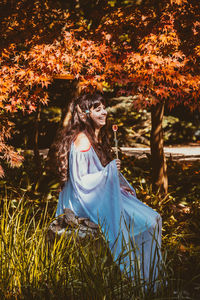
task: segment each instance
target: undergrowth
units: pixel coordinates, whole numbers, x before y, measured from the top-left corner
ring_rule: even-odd
[[[163,218],[162,249],[165,272],[160,280],[160,287],[155,293],[151,290],[141,288],[140,284],[129,277],[125,272],[121,272],[117,263],[110,259],[110,253],[103,247],[97,251],[93,239],[84,245],[80,245],[73,236],[67,240],[63,238],[55,241],[53,245],[48,242],[47,237],[48,228],[54,216],[58,197],[58,182],[48,174],[43,166],[39,175],[35,176],[37,168],[31,157],[27,157],[21,168],[8,171],[6,179],[0,181],[0,194],[1,206],[0,229],[0,293],[1,299],[116,299],[149,299],[189,299],[198,300],[200,293],[200,231],[200,187],[199,172],[200,162],[193,163],[168,161],[169,189],[168,195],[164,197],[154,194],[151,187],[150,178],[151,168],[148,158],[137,160],[131,157],[122,156],[123,173],[130,183],[135,187],[138,198],[159,212]]]
[[[163,254],[163,265],[159,272],[156,284],[159,288],[155,291],[152,284],[144,285],[141,278],[139,281],[139,273],[134,275],[134,280],[125,272],[121,272],[119,266],[119,262],[111,259],[109,250],[101,243],[97,250],[96,244],[94,239],[88,240],[88,242],[83,244],[78,241],[73,233],[66,240],[65,235],[50,242],[47,234],[49,226],[52,219],[47,216],[48,206],[48,201],[43,211],[37,209],[22,197],[16,206],[12,208],[10,198],[2,198],[3,204],[0,222],[0,291],[2,299],[138,299],[180,299],[174,294],[174,290],[179,296],[183,294],[180,280],[175,280],[171,264],[167,257],[167,250]],[[133,269],[136,268],[134,264]]]

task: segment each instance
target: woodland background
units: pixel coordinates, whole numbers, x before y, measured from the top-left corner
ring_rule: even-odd
[[[0,177],[1,216],[0,259],[1,270],[0,291],[1,298],[44,299],[57,299],[58,292],[61,299],[170,299],[199,299],[200,289],[200,222],[200,162],[165,159],[163,145],[198,145],[200,138],[199,92],[200,82],[200,6],[199,1],[176,0],[150,1],[119,0],[107,1],[102,0],[52,1],[5,0],[0,2],[0,32],[1,36],[0,49]],[[108,255],[104,250],[94,260],[88,253],[88,246],[92,253],[90,243],[80,249],[76,244],[56,243],[53,250],[45,248],[45,234],[54,215],[58,196],[59,184],[56,175],[49,170],[47,157],[40,154],[50,147],[58,127],[65,126],[65,117],[70,101],[81,92],[92,91],[96,89],[102,91],[106,98],[109,113],[110,135],[112,141],[112,124],[118,124],[119,146],[137,147],[142,146],[151,147],[151,154],[137,158],[121,152],[122,171],[131,184],[136,188],[138,198],[159,211],[163,219],[163,252],[166,270],[162,279],[161,289],[155,293],[151,289],[143,291],[139,283],[132,283],[123,275],[115,276],[114,264],[108,263]]]

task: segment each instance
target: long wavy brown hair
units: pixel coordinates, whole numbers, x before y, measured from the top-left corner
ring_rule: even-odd
[[[95,136],[95,129],[94,124],[92,120],[87,112],[93,107],[94,108],[98,107],[101,103],[105,105],[105,100],[101,93],[96,93],[92,94],[84,94],[80,96],[74,101],[69,105],[69,110],[67,114],[68,123],[66,127],[58,129],[55,140],[52,145],[50,149],[50,158],[51,164],[58,175],[60,180],[61,188],[67,180],[69,175],[68,163],[69,159],[69,153],[71,144],[75,139],[80,132],[84,132],[88,138],[91,144],[99,158],[103,166],[106,166],[112,159],[112,154],[111,147],[109,144],[107,133],[106,126],[102,127],[100,131],[98,141],[96,141]]]

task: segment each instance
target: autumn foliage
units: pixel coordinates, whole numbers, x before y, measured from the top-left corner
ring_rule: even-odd
[[[199,87],[200,83],[199,56],[199,47],[200,25],[199,21],[200,11],[200,7],[198,3],[188,3],[192,1],[170,1],[171,4],[165,1],[165,5],[161,6],[157,10],[147,6],[146,9],[136,8],[133,12],[128,9],[120,9],[107,19],[105,23],[107,32],[109,30],[111,43],[115,44],[118,37],[118,52],[121,60],[120,63],[123,67],[123,71],[119,77],[119,81],[126,84],[126,90],[120,90],[127,94],[127,85],[129,94],[139,95],[134,104],[138,107],[155,104],[161,101],[165,101],[170,108],[182,103],[194,110],[199,107]],[[117,30],[112,30],[114,26]],[[188,23],[190,19],[190,26]]]
[[[46,105],[48,101],[48,87],[57,74],[69,74],[79,80],[80,88],[85,89],[93,88],[102,90],[104,88],[116,89],[118,94],[133,95],[137,96],[134,101],[135,107],[150,106],[164,101],[171,109],[180,102],[194,110],[199,108],[200,84],[200,72],[199,68],[200,54],[200,7],[198,1],[175,0],[167,1],[162,1],[155,7],[150,5],[113,8],[112,13],[103,17],[97,27],[91,30],[86,21],[82,18],[77,22],[69,12],[63,12],[51,7],[47,1],[41,2],[33,1],[32,15],[26,13],[25,0],[17,3],[14,16],[5,16],[3,20],[4,38],[1,49],[0,64],[0,106],[1,122],[0,145],[1,159],[6,159],[13,166],[19,163],[21,158],[15,154],[13,148],[7,146],[6,141],[10,136],[12,128],[8,116],[20,110],[27,114],[35,111],[39,103]],[[0,168],[0,177],[4,171]],[[6,38],[11,42],[6,44]],[[21,36],[21,43],[18,42]]]

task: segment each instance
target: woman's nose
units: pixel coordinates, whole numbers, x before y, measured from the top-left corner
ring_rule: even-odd
[[[107,113],[106,109],[103,109],[102,112],[103,115],[107,115]]]

